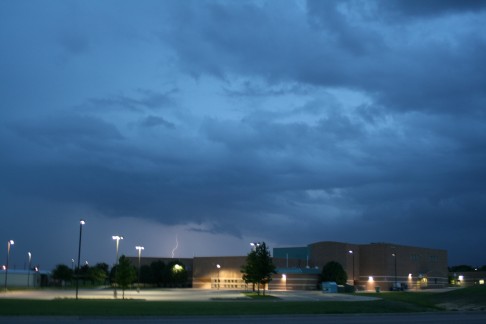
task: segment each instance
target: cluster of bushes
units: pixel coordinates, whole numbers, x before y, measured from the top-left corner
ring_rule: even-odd
[[[141,267],[140,272],[140,279],[141,283],[152,285],[159,287],[189,287],[190,283],[188,279],[188,273],[185,266],[178,260],[172,261],[166,264],[162,261],[153,261],[150,265],[145,265]]]
[[[187,287],[191,284],[188,280],[188,273],[185,266],[177,260],[169,262],[167,265],[162,261],[154,261],[149,265],[145,265],[140,268],[140,274],[138,272],[138,268],[131,264],[127,257],[121,256],[119,265],[111,268],[105,263],[99,263],[94,266],[84,265],[77,272],[75,269],[63,264],[59,264],[52,272],[52,284],[60,286],[70,285],[74,285],[77,277],[80,285],[106,285],[111,284],[117,281],[127,281],[132,284],[137,283],[140,275],[140,284],[161,287]],[[122,278],[126,274],[127,278]]]

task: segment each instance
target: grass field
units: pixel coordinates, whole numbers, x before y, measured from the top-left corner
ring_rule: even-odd
[[[312,314],[336,314],[369,313],[418,312],[440,311],[450,309],[465,310],[463,309],[486,310],[486,286],[477,286],[443,293],[415,292],[395,292],[376,294],[365,294],[382,298],[376,301],[356,302],[317,301],[309,302],[298,302],[282,301],[272,297],[246,300],[192,302],[123,300],[98,300],[80,299],[34,300],[0,299],[0,316],[129,316],[216,315]],[[446,308],[440,305],[448,305],[453,307]]]

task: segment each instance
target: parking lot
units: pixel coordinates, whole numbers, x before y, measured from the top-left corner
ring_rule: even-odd
[[[125,299],[135,299],[155,301],[200,301],[223,300],[244,300],[249,298],[239,291],[219,290],[189,289],[143,289],[138,292],[135,290],[125,290]],[[293,301],[358,301],[377,300],[373,297],[346,294],[328,293],[324,293],[320,291],[267,291],[266,294],[276,297],[280,300]],[[45,289],[41,290],[28,290],[10,291],[6,293],[0,293],[0,298],[39,299],[47,300],[69,298],[75,298],[75,290]],[[80,289],[78,293],[78,298],[83,299],[114,299],[114,289]],[[117,298],[122,299],[122,290],[117,290]]]

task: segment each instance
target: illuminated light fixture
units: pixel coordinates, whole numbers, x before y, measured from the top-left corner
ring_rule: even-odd
[[[462,275],[461,274],[458,278],[459,281],[463,281],[464,280],[464,276]]]
[[[119,241],[124,239],[123,236],[118,235],[114,235],[113,234],[112,239],[116,241],[116,254],[115,267],[116,265],[115,272],[115,279],[117,276],[118,267],[119,259]],[[114,294],[115,300],[117,297],[117,285],[116,278],[113,287],[114,285]]]
[[[479,282],[480,285],[484,285],[484,279],[480,279]]]
[[[282,274],[282,280],[285,281],[287,277],[286,278],[286,274]]]
[[[409,273],[408,278],[411,279],[412,279],[412,273]]]
[[[373,276],[369,276],[368,282],[369,280],[369,282],[373,282],[374,280]]]
[[[82,233],[82,229],[83,227],[86,223],[84,219],[80,219],[79,239],[78,248],[77,268],[75,272],[74,273],[76,277],[76,300],[78,299],[79,281],[80,262],[81,252]],[[73,262],[72,266],[74,272],[74,259],[71,261]]]

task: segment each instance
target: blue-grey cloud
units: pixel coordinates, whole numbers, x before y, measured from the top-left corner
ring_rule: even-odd
[[[99,249],[92,243],[88,253],[112,260],[109,238],[113,231],[127,230],[138,239],[148,232],[159,253],[161,236],[171,244],[176,233],[156,233],[154,229],[185,230],[187,246],[205,234],[232,238],[241,244],[250,238],[292,245],[328,240],[357,242],[388,241],[449,249],[452,263],[480,263],[472,247],[485,245],[480,222],[484,214],[485,148],[484,106],[486,102],[484,63],[486,38],[480,33],[485,14],[483,2],[351,1],[240,2],[206,1],[103,2],[94,10],[83,2],[51,2],[47,5],[31,3],[33,10],[25,10],[26,4],[12,3],[0,13],[0,98],[0,203],[2,215],[10,215],[7,226],[0,228],[0,237],[19,236],[19,245],[42,231],[51,233],[39,246],[48,251],[59,240],[73,239],[63,229],[76,232],[76,219],[91,217],[90,242],[103,242]],[[55,256],[69,260],[76,245],[71,242],[54,253],[36,251],[48,263],[56,263]],[[207,255],[215,253],[213,244],[207,243]],[[36,229],[22,229],[30,220]]]

